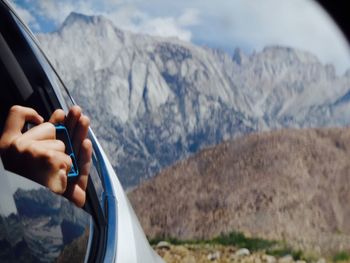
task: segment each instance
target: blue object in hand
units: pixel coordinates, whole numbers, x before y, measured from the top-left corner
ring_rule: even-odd
[[[56,131],[56,139],[63,141],[65,145],[65,153],[70,156],[70,157],[72,160],[72,165],[70,170],[68,174],[68,178],[74,178],[78,177],[79,173],[76,158],[73,149],[69,134],[67,129],[64,125],[58,124],[59,125],[55,125]]]

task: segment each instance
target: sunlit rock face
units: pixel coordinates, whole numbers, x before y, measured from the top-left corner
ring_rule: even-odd
[[[92,126],[108,154],[124,187],[132,187],[167,166],[196,152],[206,146],[216,144],[224,140],[255,131],[268,130],[283,127],[310,127],[347,125],[350,121],[350,75],[337,76],[332,65],[324,65],[312,54],[291,48],[276,46],[266,47],[263,51],[247,55],[238,49],[232,55],[219,50],[205,48],[175,39],[154,37],[126,32],[119,29],[102,16],[88,16],[72,13],[57,32],[38,35],[39,41],[66,84],[77,103],[81,105],[92,119]]]

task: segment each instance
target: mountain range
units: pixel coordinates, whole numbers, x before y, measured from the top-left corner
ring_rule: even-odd
[[[76,102],[83,107],[92,120],[92,125],[123,185],[127,188],[133,187],[179,160],[186,158],[204,148],[244,134],[290,127],[309,127],[342,126],[350,124],[350,70],[339,76],[332,65],[324,65],[311,53],[290,47],[272,46],[248,55],[237,48],[233,55],[219,50],[199,46],[173,38],[164,38],[132,33],[120,30],[109,20],[101,16],[87,16],[72,12],[57,31],[50,33],[37,35],[42,47],[63,79]]]

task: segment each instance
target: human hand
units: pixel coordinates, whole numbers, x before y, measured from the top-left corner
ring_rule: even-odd
[[[79,176],[77,181],[73,181],[67,185],[67,188],[64,194],[65,197],[75,203],[78,207],[82,207],[84,205],[86,197],[86,189],[91,165],[92,147],[91,141],[87,138],[90,121],[88,117],[83,114],[81,108],[78,106],[72,106],[66,118],[64,111],[60,109],[56,110],[52,115],[49,121],[54,124],[62,123],[66,126],[71,137],[72,144],[74,153],[76,154],[79,172]]]
[[[56,139],[56,131],[54,125],[48,122],[43,123],[44,119],[33,109],[20,106],[13,106],[10,110],[4,128],[3,133],[0,139],[0,152],[5,169],[23,176],[47,187],[55,193],[63,194],[66,190],[67,184],[67,174],[70,169],[72,162],[69,156],[65,154],[65,146],[63,142]],[[22,134],[23,127],[27,121],[38,125]]]

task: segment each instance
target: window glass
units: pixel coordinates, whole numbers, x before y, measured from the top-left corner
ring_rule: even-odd
[[[1,247],[0,258],[0,262],[83,262],[85,257],[89,237],[90,217],[84,210],[80,209],[61,196],[55,194],[46,188],[31,181],[23,177],[9,172],[0,167],[0,241]]]

